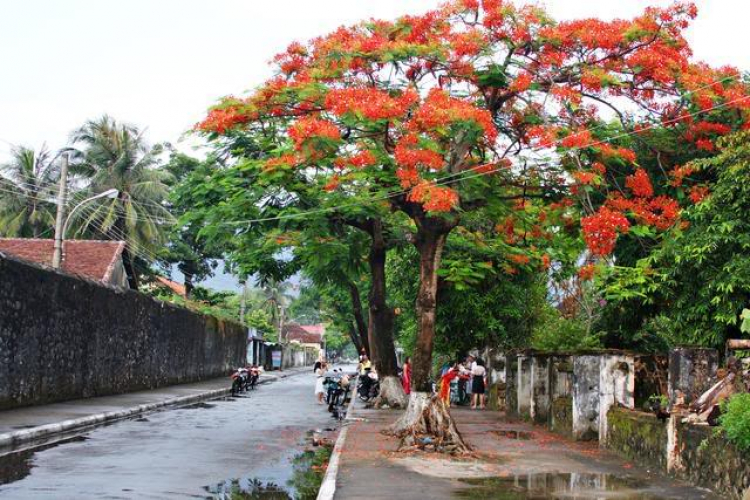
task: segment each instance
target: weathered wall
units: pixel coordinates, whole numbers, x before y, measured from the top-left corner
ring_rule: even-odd
[[[514,353],[509,353],[506,358],[506,396],[505,401],[506,411],[506,415],[511,418],[518,418],[518,356]]]
[[[608,448],[642,465],[653,467],[666,472],[667,462],[667,426],[666,422],[658,420],[655,415],[626,409],[613,407],[608,412],[608,434],[606,443]]]
[[[711,427],[686,424],[677,424],[678,438],[682,467],[676,474],[695,484],[706,487],[721,493],[729,500],[747,500],[750,496],[750,456],[742,453]]]
[[[541,424],[547,423],[549,419],[551,402],[550,395],[550,356],[539,354],[532,357],[531,370],[531,384],[532,396],[530,410],[530,415],[533,422]]]
[[[573,365],[571,356],[561,355],[555,355],[552,359],[550,365],[550,383],[551,399],[549,424],[551,430],[566,436],[572,436],[573,424],[573,404],[572,399]]]
[[[668,396],[671,404],[679,403],[690,404],[709,388],[718,368],[718,353],[715,349],[682,347],[674,349],[670,352],[669,359]]]
[[[525,420],[531,419],[530,418],[532,391],[532,385],[531,368],[532,358],[528,355],[518,355],[518,362],[517,393],[517,412],[519,417]]]
[[[231,368],[244,364],[247,332],[240,326],[163,303],[133,291],[120,291],[6,258],[0,254],[0,408],[5,408],[126,392],[200,380],[227,374]]]
[[[574,357],[573,366],[573,437],[580,440],[598,440],[599,421],[600,384],[600,371],[601,357],[597,355],[583,355]]]
[[[634,409],[634,394],[635,390],[634,367],[634,359],[632,355],[622,354],[609,354],[601,356],[600,365],[599,404],[599,439],[601,444],[606,444],[608,433],[608,414],[611,407],[618,406]]]

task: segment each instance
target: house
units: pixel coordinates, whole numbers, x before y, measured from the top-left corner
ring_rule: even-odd
[[[325,326],[321,324],[315,325],[301,325],[294,323],[290,323],[283,326],[281,339],[283,342],[296,343],[306,347],[314,347],[321,348],[324,343]]]
[[[73,240],[65,240],[63,244],[61,271],[65,273],[101,283],[110,286],[129,288],[127,277],[123,263],[122,254],[125,248],[125,241]],[[0,238],[0,252],[19,259],[47,267],[51,267],[54,248],[54,239],[18,238]]]

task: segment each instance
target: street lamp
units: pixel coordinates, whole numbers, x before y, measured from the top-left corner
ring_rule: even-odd
[[[88,198],[82,201],[73,208],[68,215],[62,227],[56,227],[54,246],[52,266],[57,269],[61,268],[62,254],[62,244],[65,239],[68,226],[72,216],[77,209],[86,204],[97,199],[104,198],[114,199],[119,195],[119,191],[113,188]]]

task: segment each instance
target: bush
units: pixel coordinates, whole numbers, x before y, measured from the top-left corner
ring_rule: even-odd
[[[726,434],[727,438],[733,443],[742,451],[750,452],[750,394],[745,393],[743,394],[737,394],[730,398],[724,408],[724,412],[720,419],[721,426]]]

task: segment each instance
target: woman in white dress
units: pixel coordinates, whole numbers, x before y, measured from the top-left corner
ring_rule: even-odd
[[[323,404],[323,400],[325,392],[324,387],[324,375],[326,371],[326,364],[322,362],[320,366],[315,371],[316,379],[315,390],[315,394],[317,398],[319,404]]]

